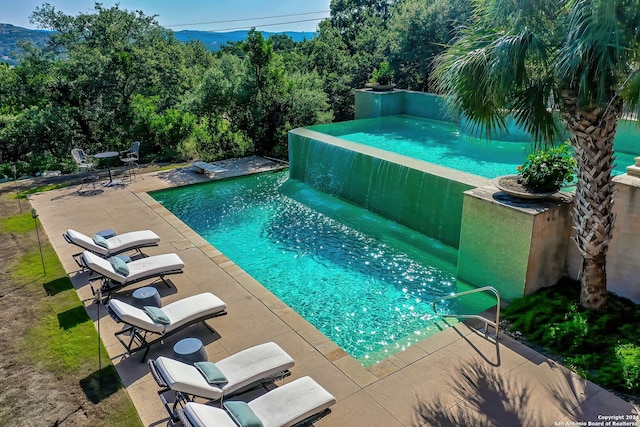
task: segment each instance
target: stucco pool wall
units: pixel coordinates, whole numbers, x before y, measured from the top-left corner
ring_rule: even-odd
[[[458,279],[475,286],[494,286],[501,294],[504,300],[510,300],[554,283],[567,273],[565,253],[569,244],[569,209],[565,202],[519,202],[501,197],[488,179],[352,142],[304,128],[289,132],[290,178],[306,183],[319,190],[334,195],[438,240],[458,250],[456,264]]]
[[[405,156],[351,142],[305,128],[298,128],[289,132],[290,177],[308,184],[317,189],[341,198],[442,242],[457,249],[459,243],[464,191],[490,183],[488,179],[432,164]]]
[[[428,93],[400,90],[385,92],[376,92],[369,90],[358,90],[355,94],[355,120],[402,114],[429,119],[455,123],[459,126],[460,132],[478,138],[484,137],[476,127],[464,118],[459,119],[451,115],[447,110],[444,100],[441,96]],[[531,135],[517,125],[514,119],[507,119],[507,130],[492,133],[491,139],[495,141],[526,142],[532,142]]]

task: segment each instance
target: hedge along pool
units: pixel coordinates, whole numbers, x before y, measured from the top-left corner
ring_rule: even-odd
[[[302,182],[289,178],[286,172],[267,173],[150,193],[154,198],[267,288],[363,365],[368,366],[446,327],[432,311],[431,301],[438,297],[471,288],[455,279],[456,249],[354,205],[317,190]],[[457,309],[479,312],[496,303],[484,295],[442,305],[444,311]]]

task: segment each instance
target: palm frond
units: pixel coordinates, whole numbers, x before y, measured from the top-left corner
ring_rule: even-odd
[[[627,76],[635,54],[633,47],[637,47],[640,32],[639,25],[638,0],[573,0],[571,4],[571,12],[569,17],[567,39],[561,51],[558,62],[558,75],[567,87],[576,90],[582,103],[592,105],[606,105],[614,95],[617,84]]]
[[[491,90],[492,82],[488,72],[490,59],[487,47],[488,43],[484,41],[482,36],[478,30],[474,39],[464,38],[452,46],[435,60],[437,64],[434,75],[434,86],[437,92],[444,94],[450,113],[456,117],[465,116],[474,125],[485,130],[488,135],[506,129],[504,115],[495,95]]]
[[[637,110],[640,104],[640,66],[635,69],[629,77],[623,84],[620,90],[621,95],[625,101],[627,107],[631,110]]]
[[[544,76],[550,68],[548,43],[527,28],[523,28],[517,31],[499,33],[486,29],[476,29],[472,32],[467,32],[437,60],[434,85],[439,92],[448,96],[448,104],[456,115],[464,115],[476,128],[474,133],[483,133],[488,137],[497,132],[506,130],[506,117],[510,112],[538,140],[550,141],[559,133],[555,122],[547,123],[543,122],[550,117],[546,110],[550,96],[552,80]],[[524,107],[529,111],[518,111]]]
[[[560,132],[560,128],[557,115],[548,107],[553,99],[551,91],[555,84],[552,76],[547,76],[546,79],[532,80],[530,85],[522,91],[517,94],[510,111],[515,118],[518,125],[531,134],[535,142],[547,145],[556,141]]]

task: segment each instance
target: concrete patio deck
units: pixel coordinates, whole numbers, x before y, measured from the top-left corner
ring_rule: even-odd
[[[147,255],[175,252],[185,261],[184,274],[168,277],[172,285],[169,289],[161,283],[157,286],[164,304],[201,292],[212,292],[226,302],[228,315],[207,321],[215,333],[200,324],[187,329],[151,348],[149,358],[171,354],[173,343],[182,338],[195,335],[203,341],[210,361],[215,361],[250,346],[269,341],[275,341],[296,360],[289,381],[309,374],[337,398],[331,414],[317,422],[316,426],[515,426],[622,425],[626,424],[604,424],[615,415],[635,426],[637,422],[623,417],[638,415],[638,410],[630,404],[507,336],[502,335],[498,343],[464,324],[457,324],[369,368],[364,368],[299,315],[154,200],[145,192],[207,180],[205,176],[195,174],[191,167],[147,174],[124,187],[101,188],[93,194],[79,195],[75,186],[29,196],[32,206],[37,209],[44,229],[97,327],[99,307],[92,302],[87,273],[79,270],[71,255],[78,252],[77,247],[67,244],[62,235],[69,227],[88,234],[110,227],[120,233],[149,228],[162,237],[160,245],[146,250]],[[169,418],[157,395],[158,389],[139,353],[127,358],[113,334],[121,327],[108,316],[103,305],[100,309],[100,331],[107,350],[134,403],[145,426],[165,425]],[[226,165],[229,175],[270,167],[268,161],[253,158]],[[129,301],[134,289],[145,286],[144,282],[123,289],[114,297]]]

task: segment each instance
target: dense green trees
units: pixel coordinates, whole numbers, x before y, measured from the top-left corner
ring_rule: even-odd
[[[456,29],[470,20],[472,11],[472,3],[466,0],[426,0],[424,1],[406,1],[399,4],[389,22],[386,36],[388,40],[388,58],[395,70],[396,83],[401,87],[413,90],[424,91],[430,91],[429,80],[433,67],[434,58],[442,52],[455,34]]]
[[[287,70],[280,55],[274,51],[272,40],[264,40],[261,33],[252,30],[242,47],[243,59],[231,53],[224,52],[219,55],[214,63],[185,101],[185,108],[202,118],[213,141],[199,141],[200,152],[206,158],[214,158],[230,154],[241,155],[248,151],[286,156],[287,131],[294,127],[331,121],[332,115],[317,75],[310,72],[301,72],[295,68]]]
[[[453,29],[467,12],[463,0],[448,2],[440,0],[332,0],[331,17],[319,23],[317,36],[298,44],[283,34],[265,41],[260,32],[252,31],[246,41],[230,44],[214,54],[198,42],[179,43],[172,32],[158,25],[154,17],[96,3],[94,12],[69,16],[46,4],[34,10],[32,21],[42,28],[55,31],[48,45],[42,48],[26,45],[19,65],[13,68],[0,64],[0,165],[33,160],[40,157],[68,158],[70,149],[77,146],[88,152],[126,149],[133,140],[141,140],[143,161],[158,159],[202,158],[208,160],[251,153],[265,153],[287,156],[287,131],[293,127],[353,118],[354,90],[365,86],[375,69],[384,61],[391,61],[400,87],[425,90],[432,58],[451,37]],[[446,11],[444,18],[435,11]]]

